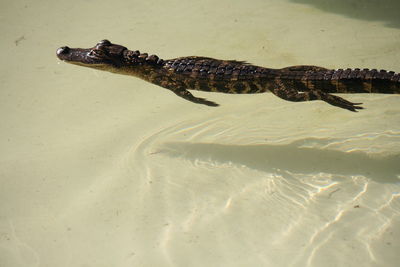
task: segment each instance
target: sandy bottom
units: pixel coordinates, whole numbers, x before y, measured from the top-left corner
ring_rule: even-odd
[[[43,1],[33,3],[13,0],[0,3],[2,63],[0,67],[0,266],[309,266],[397,266],[400,256],[400,96],[376,95],[345,95],[350,101],[363,102],[366,109],[356,114],[321,103],[288,103],[270,94],[252,95],[229,95],[198,92],[192,93],[219,103],[221,107],[213,108],[190,103],[163,89],[133,78],[86,69],[59,62],[54,54],[58,46],[88,47],[105,38],[125,46],[165,58],[193,55],[242,60],[268,67],[282,67],[301,64],[319,65],[332,68],[365,67],[400,71],[400,25],[395,17],[379,15],[389,1],[376,8],[368,0],[364,6],[355,1],[336,1],[334,10],[325,0],[322,6],[316,1],[285,1],[277,0],[234,3],[230,1],[122,1],[115,3],[86,0],[79,5],[64,1]],[[367,17],[358,12],[362,6]]]

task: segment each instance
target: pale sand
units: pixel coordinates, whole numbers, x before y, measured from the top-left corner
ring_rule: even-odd
[[[171,92],[136,79],[77,67],[58,61],[54,52],[59,46],[88,47],[105,38],[143,52],[154,53],[163,58],[192,55],[242,60],[269,67],[281,67],[300,64],[313,64],[332,68],[347,67],[369,67],[400,71],[400,30],[386,21],[364,20],[319,10],[313,6],[278,0],[262,1],[121,1],[83,1],[79,4],[69,1],[45,1],[25,2],[12,0],[0,4],[1,61],[0,68],[0,184],[0,266],[352,266],[397,266],[400,259],[400,96],[372,95],[345,95],[348,100],[364,103],[365,110],[355,114],[323,103],[288,103],[270,94],[256,95],[229,95],[198,92],[193,93],[217,102],[222,106],[213,108],[193,104],[177,97]]]

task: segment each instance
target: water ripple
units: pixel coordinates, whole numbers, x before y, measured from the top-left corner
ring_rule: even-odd
[[[349,128],[337,129],[337,125],[316,126],[314,121],[304,127],[304,122],[285,125],[275,122],[264,126],[254,112],[255,119],[250,122],[244,119],[245,115],[228,115],[214,116],[207,120],[202,119],[179,122],[164,128],[144,138],[132,151],[128,161],[135,162],[135,171],[142,180],[141,203],[151,203],[152,210],[157,212],[157,218],[169,223],[159,231],[158,238],[166,260],[172,264],[184,249],[186,243],[198,249],[212,246],[217,254],[227,253],[227,249],[234,250],[245,246],[249,249],[266,248],[260,255],[266,261],[277,265],[308,266],[317,266],[326,260],[327,255],[332,256],[332,246],[341,255],[348,259],[352,259],[351,253],[356,253],[360,257],[368,258],[370,262],[383,262],[385,254],[378,249],[377,244],[385,242],[396,248],[400,244],[388,235],[393,227],[399,226],[400,216],[399,194],[400,160],[400,130],[365,131],[361,133]],[[278,259],[273,252],[278,249],[281,255]]]

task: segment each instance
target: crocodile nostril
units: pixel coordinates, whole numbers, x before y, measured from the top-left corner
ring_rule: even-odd
[[[57,55],[65,54],[69,52],[69,50],[70,50],[68,46],[65,46],[58,48],[56,54],[57,52]]]

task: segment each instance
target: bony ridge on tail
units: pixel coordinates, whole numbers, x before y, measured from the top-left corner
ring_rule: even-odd
[[[168,89],[183,98],[192,102],[212,106],[218,106],[217,103],[201,98],[193,96],[188,90],[194,90],[238,94],[246,94],[263,93],[268,91],[285,100],[297,102],[321,100],[338,107],[352,111],[362,110],[361,103],[353,103],[331,93],[369,93],[400,94],[400,74],[392,71],[369,69],[327,69],[322,67],[305,65],[293,66],[280,69],[275,69],[255,66],[242,61],[230,60],[221,60],[205,57],[193,56],[164,60],[155,55],[129,50],[122,45],[114,44],[107,40],[102,40],[93,47],[85,49],[79,48],[70,48],[66,46],[58,48],[56,53],[59,59],[69,63],[112,72],[122,74],[135,76],[144,80]]]

